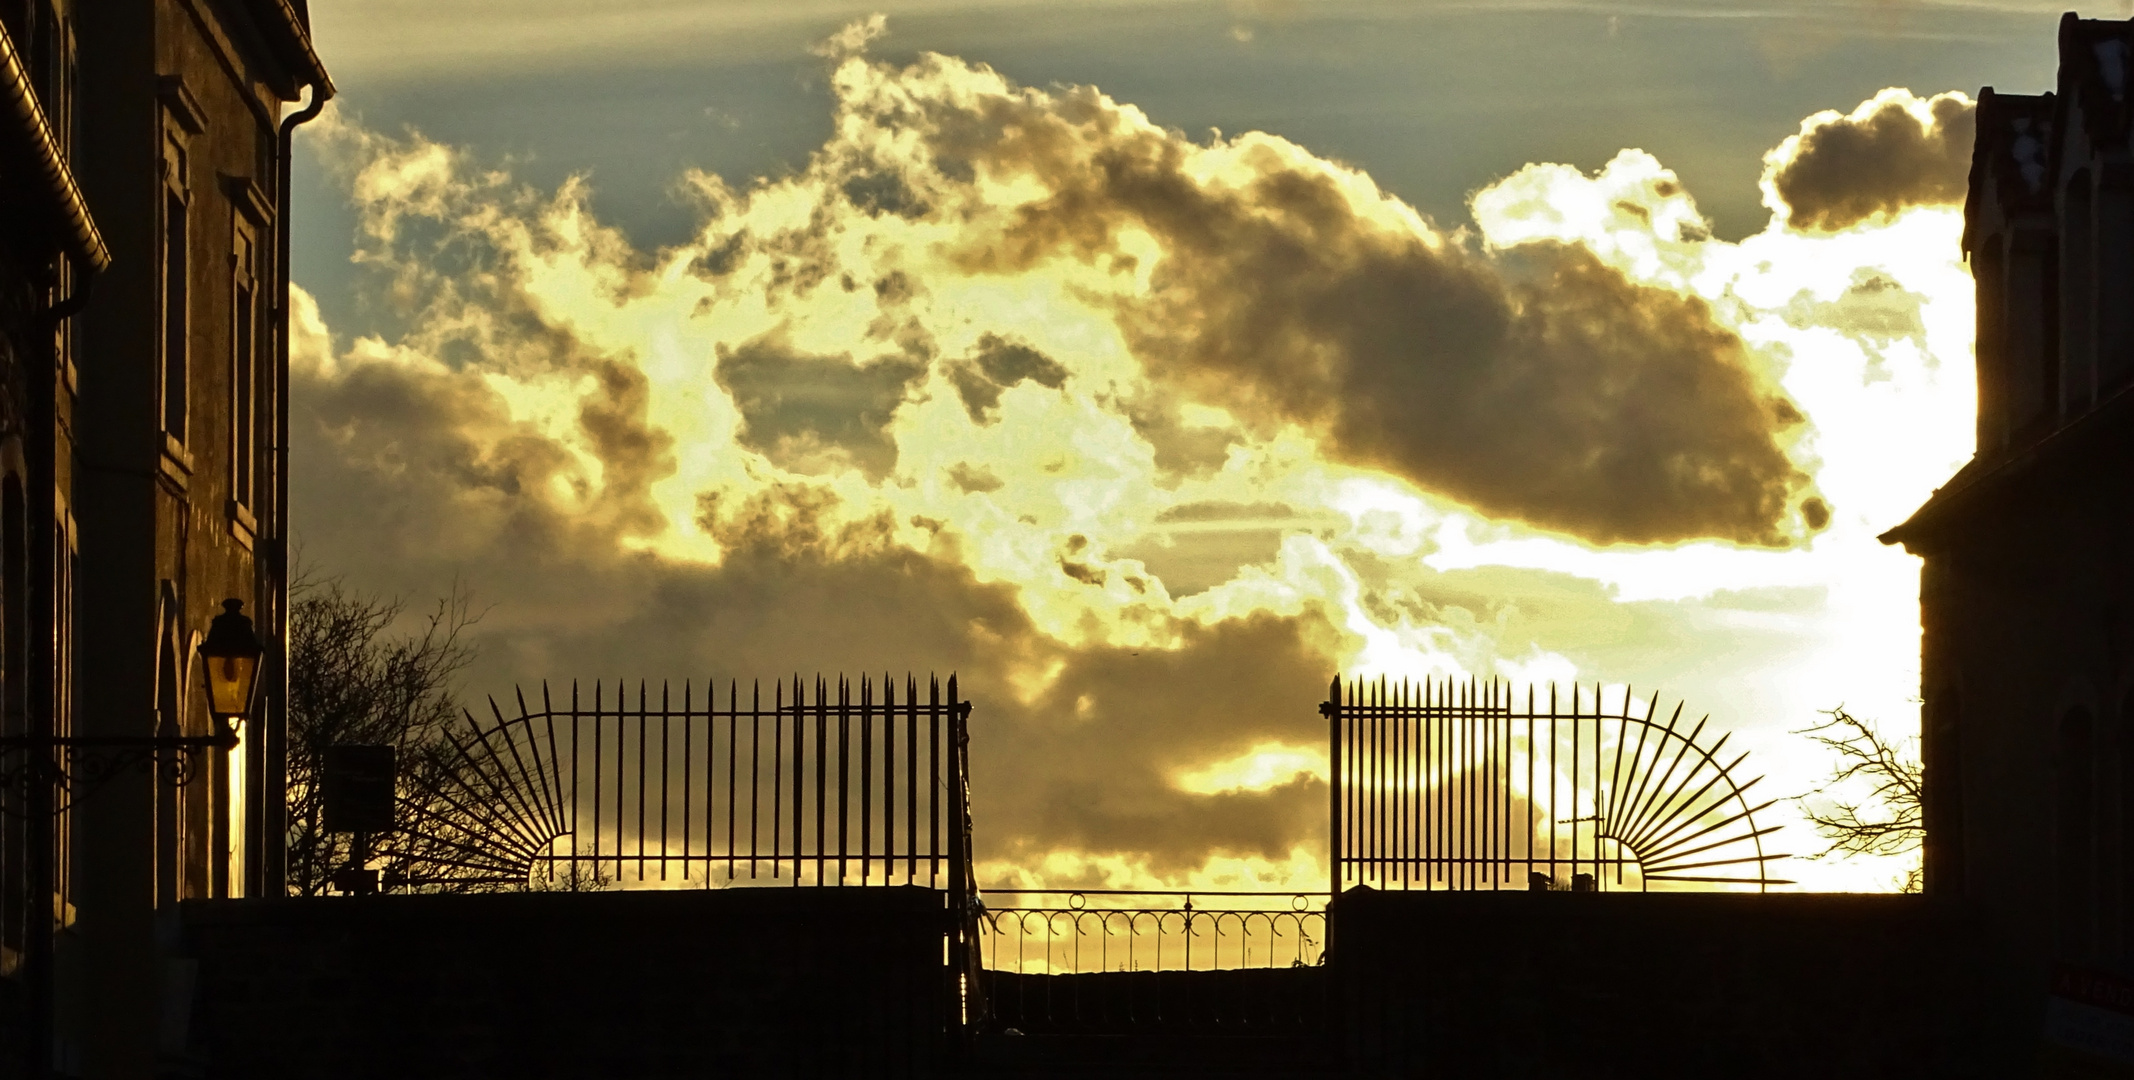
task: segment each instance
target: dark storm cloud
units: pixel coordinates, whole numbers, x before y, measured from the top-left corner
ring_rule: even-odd
[[[647,422],[650,396],[648,378],[636,367],[608,360],[595,367],[597,390],[580,405],[579,424],[603,466],[601,498],[616,505],[626,517],[620,523],[631,535],[649,535],[664,530],[667,521],[650,499],[650,485],[675,473],[674,437]]]
[[[1043,107],[1026,97],[939,122],[944,156],[974,155],[998,172],[1039,176],[1055,194],[1018,210],[999,241],[963,255],[973,270],[1013,271],[1062,254],[1093,262],[1128,258],[1117,241],[1130,228],[1151,232],[1165,249],[1146,298],[1123,303],[1118,318],[1137,355],[1154,378],[1263,427],[1290,421],[1314,430],[1335,457],[1388,470],[1483,510],[1602,542],[1662,542],[1708,537],[1763,544],[1787,543],[1791,512],[1808,481],[1781,447],[1803,416],[1753,369],[1743,344],[1697,299],[1633,283],[1583,249],[1537,243],[1492,258],[1365,218],[1331,174],[1262,145],[1249,154],[1250,179],[1229,187],[1188,173],[1189,144],[1166,133],[1125,127],[1110,103],[1078,89]]]
[[[898,447],[888,428],[896,411],[927,372],[924,358],[892,354],[865,364],[855,364],[849,355],[817,357],[796,349],[777,331],[734,347],[719,346],[716,378],[732,397],[745,422],[737,440],[787,470],[809,473],[832,471],[851,464],[878,480],[895,468]]]
[[[1192,426],[1184,421],[1176,393],[1144,395],[1136,399],[1114,403],[1128,418],[1136,433],[1151,447],[1161,483],[1173,487],[1183,479],[1206,477],[1224,465],[1232,447],[1243,440],[1243,433],[1230,426]]]
[[[972,420],[983,425],[995,422],[1001,393],[1027,380],[1050,389],[1060,389],[1065,383],[1068,373],[1062,365],[1026,344],[1010,340],[989,332],[981,336],[970,357],[949,366],[948,375]]]
[[[1965,194],[1975,128],[1975,104],[1961,93],[1945,93],[1923,101],[1903,90],[1886,90],[1846,116],[1825,112],[1803,123],[1803,130],[1767,157],[1766,183],[1785,209],[1787,222],[1795,228],[1835,231],[1916,205],[1960,202]],[[1931,118],[1923,122],[1912,109],[1924,103]]]
[[[1012,585],[980,582],[949,553],[922,553],[897,544],[888,518],[845,516],[833,491],[803,482],[772,484],[747,496],[701,499],[697,522],[726,552],[718,565],[677,562],[626,549],[634,517],[590,514],[557,503],[557,479],[571,476],[571,454],[532,427],[511,421],[507,406],[476,376],[387,361],[348,361],[329,367],[299,365],[295,393],[301,536],[319,568],[421,595],[461,580],[490,612],[477,627],[481,655],[466,684],[474,695],[572,680],[778,678],[797,672],[956,672],[977,709],[973,722],[974,804],[982,859],[1067,849],[1134,860],[1159,873],[1183,874],[1216,853],[1277,857],[1321,843],[1324,785],[1305,777],[1265,791],[1196,795],[1173,785],[1174,773],[1245,752],[1270,738],[1308,746],[1322,733],[1314,707],[1339,647],[1322,615],[1254,616],[1203,626],[1180,624],[1175,648],[1067,646],[1034,628]],[[660,473],[668,449],[644,435],[629,379],[598,391],[587,428],[611,428],[615,467]]]

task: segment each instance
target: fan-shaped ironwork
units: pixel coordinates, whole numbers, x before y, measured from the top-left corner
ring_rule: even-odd
[[[1612,709],[1604,705],[1602,688],[1527,689],[1523,706],[1509,684],[1493,681],[1348,682],[1335,679],[1321,712],[1329,718],[1332,771],[1331,839],[1336,891],[1356,885],[1401,889],[1591,889],[1669,887],[1755,887],[1792,883],[1771,876],[1768,864],[1786,855],[1766,853],[1763,840],[1780,827],[1755,822],[1777,799],[1752,804],[1748,794],[1760,779],[1739,780],[1746,753],[1726,756],[1727,734],[1705,743],[1708,715],[1685,727],[1681,704],[1663,715],[1658,694],[1640,702],[1626,687]]]
[[[544,684],[537,708],[520,695],[511,717],[492,700],[489,719],[470,716],[452,740],[414,753],[401,788],[401,827],[385,846],[388,882],[418,889],[573,889],[662,884],[923,884],[967,893],[970,874],[965,721],[970,706],[957,698],[956,683],[885,678],[754,685],[744,701],[738,687],[602,686],[555,701]]]

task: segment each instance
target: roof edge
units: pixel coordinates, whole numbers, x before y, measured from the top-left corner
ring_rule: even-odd
[[[1883,545],[1910,545],[1945,524],[1950,516],[1961,512],[1980,492],[2011,482],[2014,477],[2073,451],[2069,448],[2101,436],[2115,425],[2134,422],[2134,385],[2125,386],[2086,412],[2031,443],[1981,467],[1976,456],[1904,521],[1876,536]]]
[[[322,99],[330,99],[336,92],[336,87],[314,47],[307,19],[299,13],[289,0],[252,0],[251,7],[261,15],[276,46],[286,53],[284,59],[291,61],[298,70],[300,85],[311,85]]]
[[[4,26],[0,26],[0,122],[18,129],[10,134],[24,142],[34,165],[37,185],[58,211],[57,245],[70,257],[95,273],[109,267],[112,256],[99,232],[75,178],[60,149],[14,43]]]

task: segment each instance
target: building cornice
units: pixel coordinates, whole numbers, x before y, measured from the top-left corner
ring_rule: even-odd
[[[1877,537],[1883,544],[1901,544],[1916,555],[1951,529],[1968,523],[1982,510],[2017,484],[2064,463],[2081,462],[2098,465],[2097,446],[2116,436],[2124,438],[2134,434],[2134,385],[2121,389],[2094,408],[2035,441],[1988,459],[1976,457],[1938,490],[1904,522]]]
[[[313,44],[307,19],[300,15],[288,0],[245,0],[245,5],[256,18],[271,46],[299,77],[299,84],[311,85],[322,98],[331,98],[337,91]]]
[[[88,272],[102,272],[112,259],[90,213],[75,178],[57,142],[21,57],[4,26],[0,26],[0,134],[31,168],[33,195],[48,204],[50,241]],[[40,215],[24,215],[33,228]]]

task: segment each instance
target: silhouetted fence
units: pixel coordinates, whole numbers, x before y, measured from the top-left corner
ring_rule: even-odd
[[[1066,906],[991,909],[979,915],[977,940],[990,1025],[1029,1033],[1188,1027],[1206,1033],[1264,1034],[1313,1030],[1324,1021],[1326,917],[1323,894],[1095,892],[1067,894]],[[1088,908],[1090,895],[1100,900],[1138,900],[1165,906]],[[1286,902],[1282,908],[1249,906],[1271,900]],[[995,895],[1018,895],[1014,890],[988,890]]]
[[[1765,886],[1790,883],[1770,876],[1762,841],[1779,827],[1757,827],[1754,816],[1778,800],[1752,805],[1746,795],[1758,780],[1735,780],[1746,754],[1724,759],[1725,735],[1707,747],[1700,740],[1706,719],[1683,732],[1681,705],[1663,719],[1657,695],[1641,704],[1625,689],[1619,706],[1605,709],[1598,685],[1587,696],[1575,685],[1564,700],[1552,684],[1544,701],[1531,686],[1521,706],[1509,685],[1492,681],[1348,682],[1336,678],[1322,710],[1330,725],[1330,844],[1336,891],[1360,884],[1395,889],[1645,888],[1654,882]]]
[[[491,701],[492,721],[473,718],[451,745],[417,765],[403,790],[403,881],[410,886],[486,884],[556,889],[677,886],[920,884],[969,895],[967,703],[958,699],[955,679],[898,685],[886,676],[879,684],[867,678],[754,685],[745,699],[734,682],[723,690],[638,684],[634,694],[596,684],[588,701],[574,684],[568,702],[555,702],[544,684],[538,709],[518,698],[518,715],[508,717]]]

